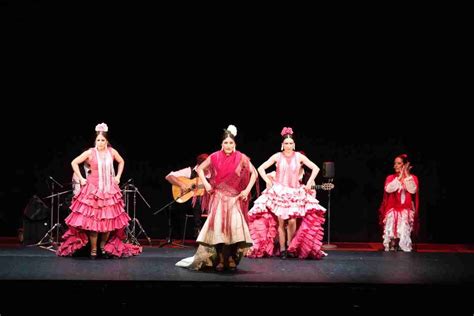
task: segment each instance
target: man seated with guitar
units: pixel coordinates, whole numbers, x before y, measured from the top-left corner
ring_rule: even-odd
[[[194,232],[194,237],[197,237],[202,226],[202,220],[201,218],[202,214],[200,197],[204,194],[204,189],[202,186],[196,171],[197,167],[206,160],[209,155],[206,153],[196,156],[196,165],[193,167],[188,167],[175,171],[170,172],[165,178],[165,179],[172,184],[172,190],[173,198],[179,203],[184,203],[190,200],[189,206],[193,212],[195,225]],[[206,174],[206,177],[211,176]]]
[[[76,195],[79,193],[81,188],[80,181],[79,177],[74,173],[73,172],[72,180],[71,185],[72,183],[73,194]],[[91,173],[90,166],[87,162],[84,162],[83,164],[83,168],[82,169],[80,168],[81,174],[85,180],[89,175]]]

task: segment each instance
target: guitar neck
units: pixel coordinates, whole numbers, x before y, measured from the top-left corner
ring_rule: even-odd
[[[331,190],[335,187],[334,186],[333,184],[326,184],[328,183],[320,185],[315,185],[311,186],[311,189],[316,190]]]

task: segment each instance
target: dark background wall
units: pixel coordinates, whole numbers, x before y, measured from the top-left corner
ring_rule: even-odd
[[[468,209],[455,209],[464,216],[451,217],[455,204],[447,197],[451,192],[446,167],[449,157],[439,154],[439,147],[432,144],[428,139],[443,139],[442,132],[435,128],[422,128],[416,124],[403,124],[382,120],[383,115],[372,113],[369,119],[358,115],[363,109],[357,107],[351,111],[338,106],[319,105],[317,100],[304,104],[315,114],[308,114],[308,110],[298,109],[302,101],[284,102],[280,105],[288,110],[275,110],[272,102],[257,104],[267,115],[259,115],[236,102],[213,102],[221,109],[212,113],[205,106],[196,108],[197,121],[180,109],[181,105],[173,102],[163,102],[157,99],[154,103],[156,114],[137,106],[131,106],[125,110],[119,110],[113,105],[64,106],[60,112],[45,108],[28,112],[29,118],[18,123],[28,136],[20,136],[11,129],[4,131],[7,150],[3,154],[6,177],[1,186],[0,235],[14,235],[20,226],[23,209],[32,195],[47,196],[50,192],[50,176],[65,184],[71,180],[71,160],[93,144],[94,128],[97,123],[106,122],[110,129],[111,144],[125,157],[126,165],[122,181],[131,178],[152,208],[148,209],[137,195],[137,217],[151,237],[162,238],[167,235],[167,213],[163,212],[154,217],[152,213],[171,201],[170,186],[164,178],[168,172],[194,163],[195,156],[202,152],[212,152],[219,149],[221,132],[230,122],[238,127],[237,148],[249,156],[257,167],[279,149],[281,140],[279,134],[283,126],[291,126],[295,132],[297,150],[305,150],[308,157],[321,167],[324,161],[334,161],[336,169],[335,188],[331,195],[331,241],[379,241],[380,235],[377,220],[377,210],[382,197],[384,177],[392,171],[393,158],[400,153],[407,153],[412,159],[413,171],[420,179],[421,213],[421,229],[420,240],[436,242],[472,242],[466,219],[472,218]],[[182,213],[172,215],[174,238],[179,238],[183,223]],[[318,197],[323,205],[327,206],[327,192],[319,191]],[[157,104],[173,114],[160,114]],[[320,172],[316,183],[323,183],[323,178]],[[66,216],[68,211],[66,207],[60,211]]]
[[[380,241],[377,216],[385,176],[392,171],[393,158],[400,153],[407,153],[413,160],[413,172],[421,178],[421,240],[437,242],[473,242],[470,226],[473,218],[469,200],[469,185],[461,184],[471,178],[469,148],[470,122],[462,92],[467,86],[456,71],[464,69],[462,48],[456,43],[454,34],[436,21],[421,23],[419,16],[406,18],[403,23],[384,24],[384,17],[350,21],[339,12],[328,21],[299,13],[289,20],[289,15],[263,16],[248,14],[245,21],[228,13],[210,16],[196,14],[183,9],[171,10],[155,7],[124,7],[120,14],[95,9],[84,12],[79,8],[38,1],[1,2],[1,21],[5,29],[1,129],[2,141],[0,195],[0,236],[14,236],[22,223],[22,211],[32,195],[48,196],[49,175],[66,184],[71,178],[70,161],[93,143],[95,124],[104,121],[110,126],[112,144],[127,160],[123,181],[132,178],[153,209],[149,209],[138,199],[137,216],[151,237],[164,237],[167,233],[167,213],[150,214],[170,201],[170,186],[163,178],[169,171],[192,164],[197,153],[218,150],[222,129],[233,123],[239,128],[238,148],[250,156],[256,167],[280,148],[280,131],[283,126],[292,126],[295,132],[297,149],[303,150],[320,167],[325,160],[335,161],[336,177],[331,203],[331,236],[334,241]],[[173,222],[176,236],[183,221],[177,215]],[[319,192],[320,203],[327,205],[326,192]]]

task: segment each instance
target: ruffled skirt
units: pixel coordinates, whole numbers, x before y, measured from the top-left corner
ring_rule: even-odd
[[[125,230],[128,225],[130,218],[124,208],[124,202],[122,198],[122,194],[118,186],[114,181],[110,192],[105,192],[99,191],[98,187],[92,182],[88,182],[74,198],[70,208],[72,213],[64,220],[70,229],[61,237],[64,241],[60,246],[57,252],[58,256],[68,256],[72,255],[78,250],[87,245],[88,241],[88,232],[91,231],[101,233],[111,232],[108,240],[105,246],[105,251],[110,255],[118,257],[126,257],[139,254],[143,250],[139,246],[123,243],[126,237]]]
[[[275,183],[270,189],[266,189],[258,199],[254,202],[254,206],[249,212],[249,227],[252,239],[254,243],[247,256],[254,258],[274,256],[279,254],[277,239],[278,233],[278,218],[285,219],[296,218],[298,223],[298,227],[296,232],[288,247],[287,251],[300,258],[312,258],[319,259],[326,255],[321,249],[324,230],[322,226],[325,221],[325,215],[326,209],[320,205],[318,200],[304,190],[304,186],[297,188],[291,188]]]

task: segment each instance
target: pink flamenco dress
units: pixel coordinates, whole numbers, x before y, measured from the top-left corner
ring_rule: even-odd
[[[320,205],[318,200],[314,196],[307,192],[299,180],[301,164],[300,159],[300,153],[294,152],[291,156],[287,157],[280,152],[276,167],[276,176],[272,187],[263,191],[261,196],[254,203],[248,214],[249,220],[249,227],[253,244],[247,256],[253,258],[257,258],[274,256],[280,254],[278,243],[278,218],[287,219],[296,218],[298,226],[293,238],[288,246],[287,251],[294,256],[303,259],[307,258],[320,259],[326,255],[321,249],[324,232],[323,227],[326,209]]]
[[[111,150],[109,148],[103,157],[100,157],[99,152],[93,147],[91,156],[88,160],[91,170],[90,174],[87,178],[87,182],[74,197],[70,207],[71,212],[65,221],[69,228],[62,237],[63,241],[57,251],[57,255],[62,256],[71,256],[88,244],[88,231],[102,233],[111,232],[104,248],[108,256],[116,257],[128,257],[136,255],[142,252],[142,247],[135,245],[124,243],[126,236],[125,230],[128,225],[130,218],[124,208],[121,190],[114,180],[113,158]]]

